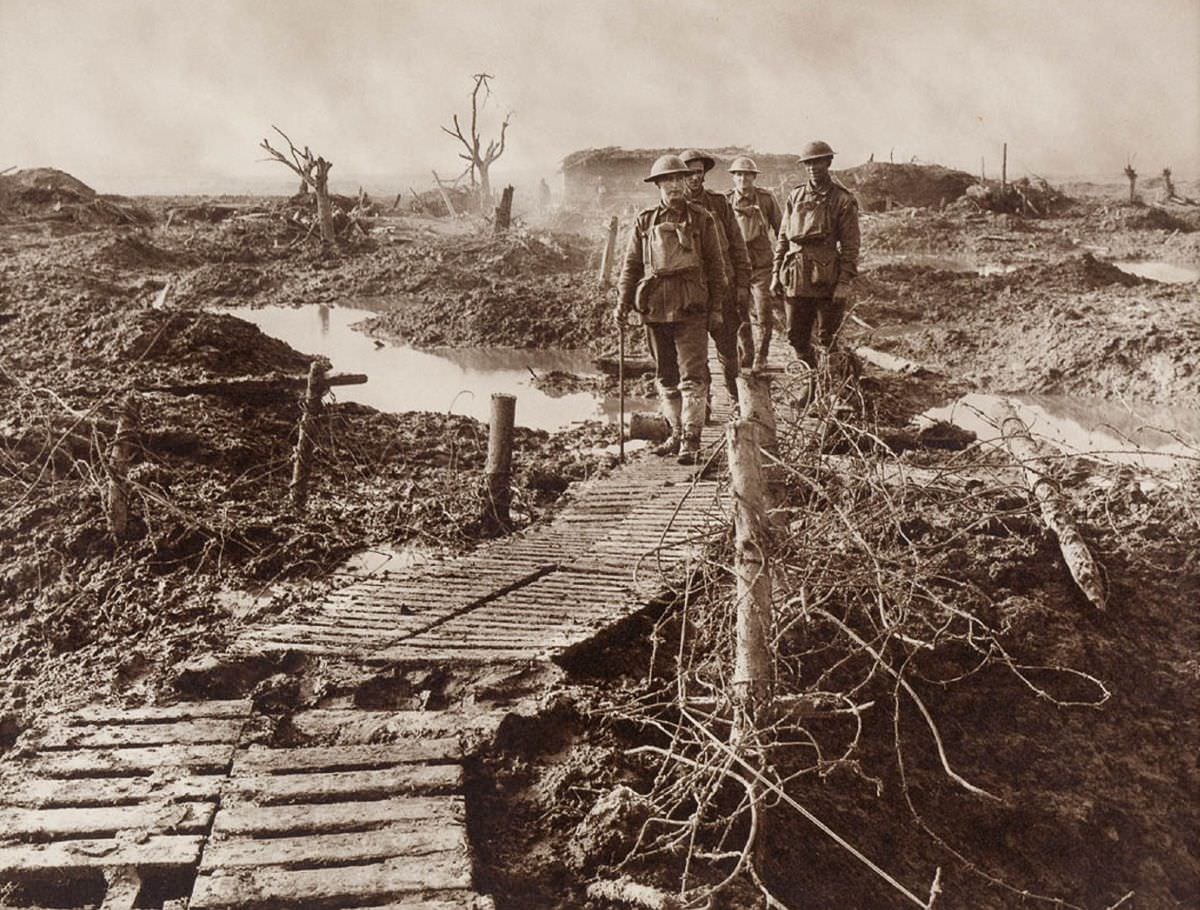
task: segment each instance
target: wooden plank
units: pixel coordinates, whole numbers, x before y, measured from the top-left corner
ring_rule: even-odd
[[[413,859],[400,858],[363,866],[338,866],[334,870],[324,869],[290,870],[276,866],[268,866],[202,874],[197,879],[189,906],[190,910],[223,910],[227,908],[246,908],[295,906],[317,910],[346,904],[350,900],[390,900],[409,894],[420,894],[442,890],[468,890],[470,886],[470,868],[466,856],[457,851],[447,851]]]
[[[189,776],[172,779],[149,777],[52,779],[37,779],[20,781],[0,794],[0,803],[31,808],[106,806],[154,801],[190,801],[215,800],[220,790],[223,778],[219,776]]]
[[[228,795],[266,805],[306,802],[325,803],[348,799],[383,799],[404,795],[448,795],[462,791],[463,771],[459,765],[422,765],[418,764],[379,769],[244,777],[229,779],[224,792]]]
[[[408,764],[458,761],[462,756],[458,738],[444,737],[434,739],[388,743],[281,749],[253,747],[237,752],[233,768],[234,775],[251,774],[277,774],[318,770],[337,771],[362,770]],[[357,719],[378,718],[380,727],[399,716],[389,712],[368,712],[347,710],[335,712],[339,723],[344,723],[348,716]],[[302,731],[309,721],[324,712],[308,711],[294,715],[292,723]],[[336,728],[325,727],[326,733]]]
[[[0,807],[0,833],[20,839],[67,836],[79,838],[93,837],[125,830],[166,831],[183,834],[204,832],[211,820],[215,809],[213,803],[189,802],[152,805],[115,806],[76,808],[31,809]]]
[[[467,852],[465,826],[456,825],[443,827],[386,827],[367,832],[259,839],[243,838],[215,838],[209,842],[204,855],[205,869],[226,869],[249,866],[286,865],[322,865],[371,862],[400,857],[414,857],[452,851]]]
[[[204,842],[204,835],[152,835],[140,843],[113,839],[86,839],[30,844],[0,846],[0,877],[46,873],[62,877],[102,868],[136,866],[140,868],[193,867],[200,862],[200,852]]]
[[[449,890],[428,894],[417,894],[400,897],[397,901],[384,904],[374,904],[369,907],[359,906],[344,910],[494,910],[494,905],[489,898],[483,898],[476,893],[463,890]]]
[[[22,765],[32,774],[48,777],[94,777],[144,773],[148,774],[162,768],[173,767],[204,771],[224,771],[231,761],[234,744],[192,746],[168,745],[139,748],[84,750],[41,754]]]
[[[188,702],[167,706],[156,706],[133,708],[124,708],[113,706],[90,706],[51,717],[72,724],[97,724],[118,723],[123,724],[168,722],[204,718],[239,718],[249,716],[252,706],[249,700]]]
[[[248,803],[223,804],[213,823],[213,834],[232,835],[279,836],[290,834],[361,831],[408,822],[421,825],[438,824],[447,825],[461,823],[463,816],[463,802],[461,797],[404,797],[394,799],[343,803],[263,807]]]
[[[241,717],[229,719],[213,718],[157,723],[122,725],[117,721],[101,725],[83,724],[76,726],[56,725],[32,737],[32,744],[41,749],[96,748],[161,745],[231,743],[236,741],[244,722]]]

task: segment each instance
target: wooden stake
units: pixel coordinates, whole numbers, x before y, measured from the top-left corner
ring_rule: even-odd
[[[772,626],[771,581],[768,559],[769,537],[761,460],[762,431],[758,423],[743,418],[732,423],[727,430],[727,449],[733,493],[735,546],[736,608],[736,639],[734,660],[733,691],[739,729],[744,733],[752,732],[759,718],[768,710],[772,688],[772,664],[769,644]]]
[[[1004,193],[1007,187],[1007,143],[1004,143],[1002,149],[1001,192]]]
[[[132,394],[123,400],[118,419],[110,456],[107,504],[107,521],[110,532],[117,541],[126,540],[129,534],[129,495],[127,477],[137,426],[136,400]]]
[[[298,437],[294,453],[293,474],[289,489],[292,505],[298,510],[303,510],[307,502],[312,453],[314,445],[313,436],[322,405],[322,398],[327,388],[324,375],[326,369],[321,361],[313,361],[310,365],[306,392],[300,420]]]
[[[494,234],[501,234],[507,231],[511,224],[512,204],[514,189],[510,184],[503,189],[500,204],[495,207]]]
[[[999,404],[1000,428],[1008,451],[1022,469],[1025,484],[1038,503],[1043,521],[1057,538],[1065,562],[1078,587],[1096,609],[1105,610],[1107,595],[1103,577],[1086,543],[1079,533],[1071,516],[1067,501],[1057,483],[1047,471],[1045,460],[1039,453],[1025,423],[1008,401]]]
[[[492,518],[499,527],[507,527],[510,523],[509,509],[511,498],[510,488],[513,430],[514,425],[516,397],[508,394],[494,393],[491,400],[491,412],[486,470],[488,496]]]
[[[602,287],[606,288],[610,286],[613,261],[615,255],[619,221],[618,216],[612,216],[609,223],[605,247],[602,257],[600,271],[600,279]]]
[[[777,463],[778,453],[777,427],[771,396],[771,377],[761,372],[742,370],[737,378],[738,392],[738,404],[741,417],[757,426],[762,450],[767,456],[762,465],[766,497],[766,509],[773,510],[781,501],[783,476],[781,470],[782,466]]]
[[[435,170],[432,173],[440,195],[447,209],[449,217],[457,217],[457,213],[451,201],[451,200]]]

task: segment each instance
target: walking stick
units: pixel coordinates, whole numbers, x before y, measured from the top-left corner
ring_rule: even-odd
[[[619,341],[618,350],[618,377],[619,395],[618,454],[620,463],[625,463],[625,428],[624,424],[625,412],[625,352],[624,321],[623,316],[619,316],[617,321]]]

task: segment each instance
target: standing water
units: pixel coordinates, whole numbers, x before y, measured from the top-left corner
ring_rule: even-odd
[[[1193,267],[1179,265],[1163,261],[1138,260],[1112,262],[1117,268],[1130,274],[1160,282],[1169,283],[1188,283],[1200,281],[1200,271]]]
[[[321,306],[291,307],[233,308],[226,311],[259,327],[266,334],[281,340],[303,353],[326,356],[338,372],[367,374],[367,384],[335,387],[338,400],[358,402],[387,412],[422,411],[460,414],[486,422],[490,418],[491,394],[500,393],[517,396],[516,425],[552,432],[586,420],[615,421],[619,402],[591,392],[572,392],[553,397],[534,386],[534,375],[554,370],[575,374],[597,375],[589,355],[579,353],[499,348],[421,350],[408,346],[384,345],[351,327],[374,313],[363,308]]]
[[[983,394],[969,394],[948,405],[926,411],[924,418],[950,422],[973,432],[983,442],[999,442],[999,404],[1004,401],[1010,403],[1036,439],[1045,440],[1067,454],[1091,454],[1106,460],[1150,468],[1168,468],[1187,458],[1200,459],[1200,410],[1147,405],[1132,409],[1107,401],[1049,395],[1026,395],[1002,397]]]

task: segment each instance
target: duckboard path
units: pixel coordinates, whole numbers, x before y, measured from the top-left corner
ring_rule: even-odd
[[[463,795],[463,719],[449,711],[303,710],[288,720],[301,735],[278,747],[248,699],[126,709],[100,706],[46,716],[0,759],[0,895],[9,883],[51,906],[220,910],[235,908],[433,910],[492,910],[491,899],[474,891]],[[605,477],[582,484],[552,521],[431,565],[374,574],[343,573],[330,593],[277,622],[249,629],[230,646],[233,654],[298,651],[364,664],[535,663],[560,658],[674,591],[688,566],[730,518],[723,485],[705,476],[724,456],[724,424],[733,409],[723,390],[715,386],[712,419],[704,431],[702,464],[682,467],[672,459],[640,454]]]

